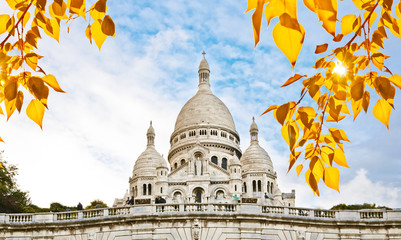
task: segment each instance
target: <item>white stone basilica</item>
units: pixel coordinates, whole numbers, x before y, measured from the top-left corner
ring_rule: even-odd
[[[258,128],[253,118],[250,128],[251,143],[247,150],[242,154],[240,147],[240,137],[236,130],[232,115],[224,103],[211,92],[209,79],[210,69],[203,52],[203,58],[200,63],[198,72],[199,76],[198,91],[182,108],[176,120],[175,127],[170,139],[170,149],[168,155],[169,168],[166,161],[157,151],[154,144],[155,132],[151,121],[147,134],[147,149],[138,157],[133,170],[133,175],[129,179],[129,189],[123,199],[116,199],[114,206],[124,206],[128,198],[135,198],[135,204],[147,204],[154,203],[156,197],[160,196],[170,203],[234,203],[239,202],[291,207],[295,206],[295,191],[288,193],[281,193],[276,181],[278,175],[274,170],[272,162],[267,152],[258,143]]]

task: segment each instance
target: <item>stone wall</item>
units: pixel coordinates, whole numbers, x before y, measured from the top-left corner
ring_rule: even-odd
[[[102,209],[57,213],[19,214],[0,214],[0,239],[21,240],[46,239],[59,240],[120,239],[194,239],[205,240],[214,239],[218,240],[231,239],[283,239],[287,240],[298,239],[310,240],[331,239],[401,239],[401,211],[370,210],[354,211],[336,211],[313,209],[264,206],[248,204],[165,204],[161,205],[139,205],[130,207]]]

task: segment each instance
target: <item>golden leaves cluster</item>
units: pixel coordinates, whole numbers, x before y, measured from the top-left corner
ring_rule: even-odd
[[[42,122],[45,110],[49,93],[49,87],[58,92],[64,92],[53,75],[47,74],[39,65],[39,60],[43,57],[35,52],[38,48],[38,42],[42,37],[43,33],[59,41],[60,29],[61,22],[68,24],[80,17],[88,21],[88,27],[86,30],[86,35],[90,40],[94,39],[100,51],[100,49],[107,36],[114,36],[115,28],[113,21],[109,15],[106,15],[106,0],[99,0],[87,10],[85,0],[56,0],[52,1],[42,0],[5,0],[13,14],[0,14],[0,68],[1,72],[0,79],[0,102],[5,104],[0,106],[0,114],[4,114],[4,109],[8,120],[15,110],[21,111],[24,100],[24,93],[32,98],[26,109],[26,115],[35,122],[42,128]]]
[[[300,99],[296,102],[289,102],[278,106],[272,105],[263,114],[272,111],[275,118],[282,126],[281,133],[288,145],[290,151],[288,172],[295,164],[298,177],[304,169],[304,165],[308,165],[305,171],[305,179],[315,194],[319,195],[318,183],[321,179],[326,186],[339,191],[339,184],[340,174],[338,166],[348,167],[344,152],[343,143],[350,141],[342,129],[328,126],[339,122],[348,116],[356,118],[363,109],[367,113],[371,99],[371,94],[376,93],[379,98],[373,107],[373,115],[388,128],[391,111],[394,106],[394,100],[396,88],[401,88],[401,75],[393,74],[385,65],[385,60],[390,57],[382,53],[383,41],[388,38],[388,33],[401,38],[401,1],[394,5],[392,0],[373,0],[369,1],[353,0],[357,14],[344,15],[339,22],[337,16],[337,0],[303,0],[304,5],[310,10],[316,14],[324,29],[333,36],[333,43],[341,44],[342,39],[349,40],[336,48],[331,49],[331,53],[317,59],[314,66],[316,73],[312,76],[296,74],[288,79],[281,87],[285,87],[303,78]],[[248,10],[256,9],[252,16],[255,44],[259,43],[260,27],[263,11],[269,27],[270,19],[279,16],[279,21],[273,30],[273,37],[277,46],[286,56],[294,68],[298,55],[303,43],[304,31],[296,16],[296,0],[248,0]],[[324,54],[327,50],[330,44],[324,43],[316,47],[315,54]],[[312,100],[312,106],[300,106],[305,96],[309,96]],[[336,27],[338,21],[341,26],[341,33],[336,34]]]

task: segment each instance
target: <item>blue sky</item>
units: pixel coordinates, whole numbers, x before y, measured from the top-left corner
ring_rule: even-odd
[[[297,195],[296,206],[327,208],[339,203],[375,203],[392,207],[401,207],[400,142],[401,128],[400,97],[398,92],[390,122],[390,131],[373,117],[370,106],[368,114],[361,114],[356,121],[344,121],[342,125],[353,143],[345,145],[347,159],[350,169],[341,168],[341,195],[320,183],[321,197],[314,196],[302,177],[297,178],[294,171],[286,175],[288,157],[287,146],[281,137],[280,126],[271,115],[258,117],[268,106],[298,99],[300,82],[285,88],[279,88],[294,73],[313,74],[311,67],[318,56],[313,53],[316,45],[331,41],[331,36],[320,28],[317,17],[300,6],[298,16],[306,31],[306,38],[294,72],[285,57],[275,46],[271,36],[271,29],[266,30],[265,20],[262,25],[261,42],[255,49],[251,24],[251,13],[244,14],[247,1],[109,1],[108,12],[116,24],[116,37],[107,39],[100,53],[95,45],[91,46],[84,35],[85,23],[77,21],[73,23],[67,35],[65,26],[59,44],[51,39],[41,40],[39,54],[46,56],[38,63],[47,72],[55,75],[66,94],[51,92],[49,98],[49,110],[45,114],[43,131],[23,114],[12,116],[9,122],[0,125],[1,136],[7,143],[2,145],[8,161],[19,166],[18,182],[22,189],[30,192],[33,203],[46,208],[53,200],[74,206],[80,201],[85,205],[95,199],[101,199],[111,205],[114,199],[124,195],[136,159],[146,146],[146,131],[151,119],[156,132],[156,149],[166,157],[169,149],[169,137],[173,130],[176,118],[182,106],[197,90],[197,69],[204,49],[211,69],[211,89],[230,109],[241,138],[241,148],[243,152],[249,145],[249,128],[253,115],[259,125],[261,144],[270,155],[278,175],[278,185],[286,193],[296,188]],[[391,38],[385,44],[385,53],[391,56],[386,65],[394,72],[399,74],[401,55],[399,49],[400,39]],[[339,0],[339,9],[349,12],[351,8]]]

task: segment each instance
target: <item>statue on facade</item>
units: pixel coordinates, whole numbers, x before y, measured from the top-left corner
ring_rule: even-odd
[[[195,175],[200,176],[202,173],[202,162],[198,156],[195,161]]]

